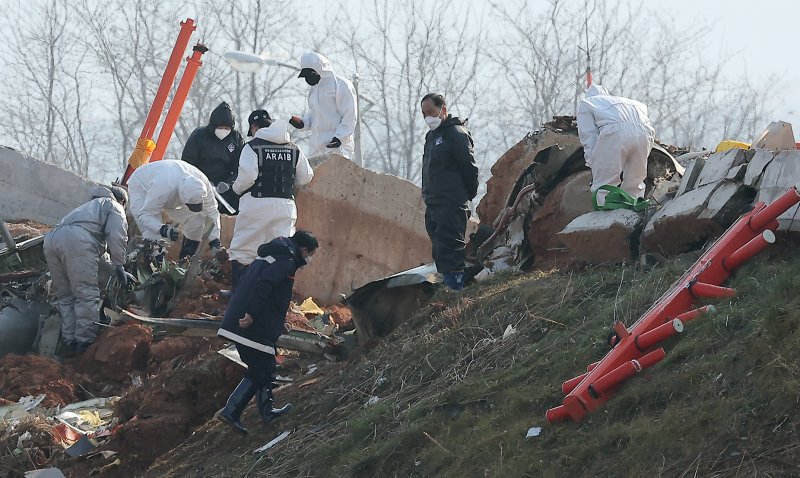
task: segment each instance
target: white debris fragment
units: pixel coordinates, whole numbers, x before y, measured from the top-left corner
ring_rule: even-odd
[[[254,449],[254,453],[259,453],[268,450],[281,441],[287,438],[291,432],[285,431],[279,435],[275,438],[267,443],[263,446],[255,450]]]
[[[367,407],[376,403],[380,400],[380,397],[376,396],[372,396],[365,404],[364,406]]]
[[[536,437],[540,435],[543,428],[539,427],[532,427],[528,429],[526,436],[526,438]]]
[[[506,328],[503,334],[502,339],[504,340],[513,335],[518,331],[510,324],[506,327]]]

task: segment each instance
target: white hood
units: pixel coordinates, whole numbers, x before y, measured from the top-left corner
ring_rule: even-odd
[[[258,138],[278,144],[285,144],[290,142],[290,136],[288,130],[289,125],[287,121],[280,119],[273,121],[269,127],[261,128],[257,130],[254,137]]]
[[[610,95],[610,92],[604,86],[597,84],[593,84],[586,90],[585,97],[588,98],[600,95]]]
[[[300,65],[301,69],[308,68],[315,70],[321,77],[332,75],[334,72],[329,60],[321,54],[316,52],[306,52],[301,56]]]

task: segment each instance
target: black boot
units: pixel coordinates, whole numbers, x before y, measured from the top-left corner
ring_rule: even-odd
[[[247,431],[240,422],[241,415],[249,402],[257,392],[257,386],[253,381],[246,377],[240,382],[230,396],[224,408],[215,413],[215,417],[231,426],[236,431],[242,435],[246,435]]]
[[[188,257],[192,257],[197,251],[200,241],[190,240],[184,237],[182,243],[181,249],[179,254],[179,258],[182,259]]]
[[[271,386],[267,385],[259,389],[257,393],[257,402],[262,421],[265,426],[274,420],[287,413],[292,409],[292,404],[289,403],[280,408],[273,408],[274,399],[273,398]]]

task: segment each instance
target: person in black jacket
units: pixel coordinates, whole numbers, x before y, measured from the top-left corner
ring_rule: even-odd
[[[195,166],[203,172],[221,195],[233,208],[238,210],[238,197],[231,189],[238,170],[238,159],[244,143],[242,135],[235,129],[235,117],[231,108],[226,102],[222,102],[211,113],[208,125],[195,129],[189,137],[183,150],[181,159]],[[218,210],[225,214],[231,214],[221,203]]]
[[[448,114],[444,95],[429,92],[421,101],[421,109],[426,123],[430,129],[425,138],[422,173],[422,193],[426,206],[425,218],[427,231],[432,243],[432,255],[438,271],[443,274],[445,283],[451,290],[463,290],[465,259],[465,231],[470,212],[467,203],[476,196],[478,187],[478,172],[473,153],[473,141],[465,121]]]
[[[244,436],[247,432],[240,422],[241,415],[251,399],[255,396],[262,421],[265,425],[291,410],[291,403],[277,409],[273,408],[272,377],[276,366],[275,355],[276,342],[285,329],[285,319],[291,299],[295,271],[308,263],[318,247],[318,241],[309,231],[296,231],[292,238],[280,237],[260,246],[258,250],[258,258],[247,269],[233,293],[217,335],[234,342],[241,358],[248,366],[245,376],[229,397],[225,406],[215,414],[216,418],[225,422]]]

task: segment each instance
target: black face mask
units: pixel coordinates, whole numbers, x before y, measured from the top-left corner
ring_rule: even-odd
[[[304,77],[305,80],[308,85],[313,86],[319,83],[320,79],[321,79],[320,75],[315,72],[312,73]]]

